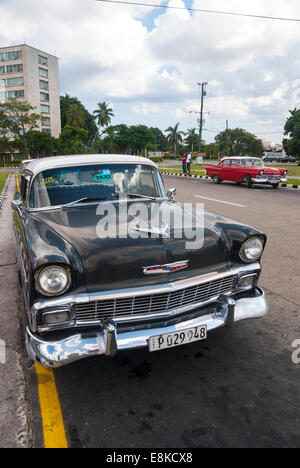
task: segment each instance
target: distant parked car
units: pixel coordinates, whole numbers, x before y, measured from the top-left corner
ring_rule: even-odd
[[[263,155],[262,160],[265,162],[272,162],[283,163],[287,163],[291,162],[288,155],[283,151],[284,152],[265,152]]]
[[[277,168],[269,168],[264,166],[264,162],[260,158],[242,157],[228,157],[221,160],[218,165],[206,165],[206,174],[214,180],[214,182],[218,184],[223,181],[232,181],[240,184],[245,183],[250,189],[255,184],[270,184],[274,189],[278,188],[280,182],[286,182],[287,169]]]

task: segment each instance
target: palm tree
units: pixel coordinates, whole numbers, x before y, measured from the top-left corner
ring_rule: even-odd
[[[167,139],[170,143],[173,143],[175,156],[176,158],[176,150],[178,141],[180,144],[182,141],[182,135],[185,133],[181,131],[178,131],[179,123],[179,121],[175,126],[174,128],[170,127],[164,131],[167,132],[168,132]]]
[[[197,141],[197,138],[196,129],[194,128],[190,129],[188,129],[186,133],[185,132],[186,138],[186,143],[189,145],[191,145],[191,150],[193,154],[194,149],[194,145]]]
[[[69,108],[66,113],[66,124],[77,128],[83,128],[85,125],[85,116],[83,111],[80,106],[74,103],[69,106]]]
[[[104,127],[109,125],[111,121],[111,118],[115,116],[112,109],[107,106],[109,105],[105,102],[102,102],[97,104],[98,105],[98,109],[94,110],[93,114],[95,114],[94,118],[95,118],[99,127]]]

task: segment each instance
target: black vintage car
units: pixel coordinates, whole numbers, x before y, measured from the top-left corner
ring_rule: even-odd
[[[192,232],[202,234],[202,244],[197,247],[188,242],[176,225],[174,219],[178,214],[189,215],[192,220],[197,217],[196,212],[175,201],[175,188],[166,193],[158,168],[150,160],[131,156],[108,155],[85,155],[41,159],[27,164],[22,173],[19,197],[12,203],[14,228],[22,289],[24,294],[26,317],[26,346],[31,358],[45,366],[56,367],[93,355],[112,355],[121,350],[148,347],[151,352],[204,339],[209,331],[222,326],[230,327],[239,320],[263,317],[268,311],[265,294],[257,285],[261,269],[260,261],[266,241],[265,235],[256,229],[209,212],[204,212],[202,226],[189,226]],[[147,217],[151,210],[151,224]]]

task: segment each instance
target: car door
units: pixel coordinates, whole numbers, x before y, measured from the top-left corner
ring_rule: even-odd
[[[226,160],[222,161],[222,167],[220,171],[220,176],[221,180],[232,180],[231,177],[231,165],[230,167],[231,160],[229,159],[224,159]]]
[[[31,177],[23,173],[21,176],[20,185],[20,195],[18,207],[15,210],[13,216],[13,224],[17,250],[17,258],[19,266],[20,280],[24,292],[25,298],[29,300],[30,290],[29,292],[30,266],[30,258],[28,254],[28,250],[26,232],[26,222],[27,214],[29,185]]]
[[[242,173],[240,165],[240,160],[236,159],[233,159],[231,162],[231,171],[230,176],[232,181],[236,182],[240,182],[242,179]]]

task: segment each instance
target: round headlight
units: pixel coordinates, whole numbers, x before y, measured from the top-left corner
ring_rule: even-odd
[[[54,296],[62,294],[69,288],[71,280],[70,273],[68,269],[58,266],[49,266],[40,271],[36,279],[36,289],[44,295],[49,296]]]
[[[263,245],[263,241],[258,237],[252,237],[244,242],[240,250],[240,256],[243,261],[249,262],[253,262],[259,259],[262,255],[264,246]]]

